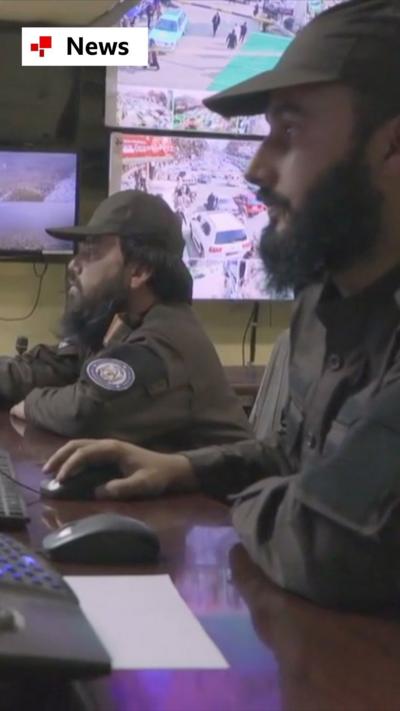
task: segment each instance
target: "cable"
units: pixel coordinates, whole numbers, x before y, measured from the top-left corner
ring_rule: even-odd
[[[68,297],[68,285],[69,275],[68,271],[69,263],[65,264],[64,281],[64,311],[67,307]]]
[[[26,503],[26,506],[29,507],[41,501],[41,493],[40,491],[29,486],[25,484],[14,478],[7,473],[0,469],[0,474],[11,481],[15,484],[20,487],[28,490],[38,495],[38,498]]]
[[[46,263],[41,273],[38,273],[37,264],[33,264],[33,272],[35,276],[39,282],[37,291],[35,299],[33,304],[30,310],[26,315],[19,317],[0,317],[0,321],[5,322],[16,322],[23,321],[29,319],[33,315],[37,308],[40,300],[42,290],[43,280],[48,268],[48,264]]]
[[[0,474],[11,481],[15,484],[32,492],[39,495],[40,497],[40,491],[29,486],[12,477],[12,476],[1,469],[0,470]],[[36,502],[31,502],[34,503]]]
[[[253,318],[251,323],[250,336],[250,347],[249,364],[253,365],[255,361],[256,347],[257,336],[257,332],[259,316],[259,302],[257,301],[254,305],[253,314]]]
[[[42,499],[40,495],[39,497],[29,502],[26,502],[26,507],[29,508],[29,507],[34,505],[42,501]]]
[[[245,359],[245,352],[246,340],[249,329],[253,320],[254,311],[257,304],[257,301],[256,303],[252,305],[251,311],[247,322],[245,328],[242,339],[242,366],[246,366]]]

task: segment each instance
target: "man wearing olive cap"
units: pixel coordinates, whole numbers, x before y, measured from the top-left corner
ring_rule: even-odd
[[[233,522],[249,554],[278,585],[325,605],[366,608],[400,601],[400,0],[351,0],[322,13],[298,34],[274,69],[207,99],[208,107],[228,116],[265,112],[271,128],[248,170],[248,178],[258,185],[271,219],[261,238],[261,253],[269,279],[280,288],[291,285],[300,289],[290,330],[289,394],[280,430],[271,441],[249,441],[174,455],[158,455],[120,443],[119,461],[129,461],[128,476],[105,485],[100,495],[128,497],[151,491],[202,489],[212,495],[234,499]],[[75,474],[76,464],[97,459],[92,447],[70,444],[48,463],[61,478]],[[108,445],[100,443],[102,457],[108,454]]]
[[[247,422],[239,404],[229,387],[215,351],[191,309],[192,280],[182,260],[183,242],[179,220],[162,198],[128,189],[113,195],[102,202],[94,213],[88,225],[47,231],[56,238],[73,239],[78,249],[68,268],[69,280],[66,311],[62,325],[63,341],[56,347],[40,345],[25,355],[14,358],[0,358],[0,395],[4,401],[15,403],[11,414],[62,435],[77,437],[116,437],[170,451],[186,446],[197,447],[207,444],[234,441],[248,436]]]

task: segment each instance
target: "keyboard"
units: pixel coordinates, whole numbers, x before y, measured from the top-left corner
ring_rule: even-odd
[[[0,530],[9,529],[20,529],[25,527],[26,523],[29,519],[27,512],[26,505],[16,479],[14,469],[9,454],[4,450],[0,448]]]
[[[0,681],[17,679],[27,675],[37,679],[74,679],[110,673],[110,658],[81,609],[78,599],[59,573],[44,559],[21,543],[6,535],[0,533]]]
[[[64,597],[77,603],[77,598],[61,576],[42,559],[32,553],[22,544],[10,537],[0,534],[0,593],[13,590],[17,592],[33,593],[37,592],[45,596],[55,596],[59,599]]]

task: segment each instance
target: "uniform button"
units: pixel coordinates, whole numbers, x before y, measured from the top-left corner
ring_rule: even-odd
[[[333,371],[339,370],[342,366],[342,361],[341,357],[337,354],[331,354],[328,359],[328,364],[329,368]]]
[[[312,432],[308,432],[306,436],[306,446],[310,449],[314,449],[316,446],[317,442],[316,437]]]

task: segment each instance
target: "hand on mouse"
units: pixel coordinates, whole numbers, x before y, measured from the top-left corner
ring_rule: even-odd
[[[121,478],[111,480],[96,490],[96,498],[128,499],[137,497],[158,496],[168,491],[192,491],[198,488],[198,483],[188,459],[182,455],[176,454],[163,454],[152,452],[134,445],[113,439],[95,440],[74,440],[69,442],[52,455],[43,468],[45,472],[55,474],[58,481],[62,481],[77,474],[89,465],[103,465],[107,463],[117,465],[121,472]]]

